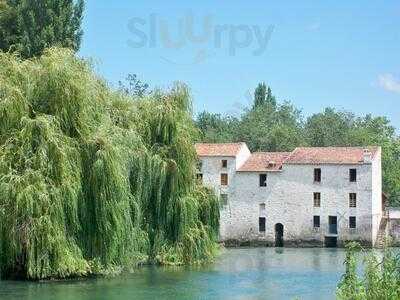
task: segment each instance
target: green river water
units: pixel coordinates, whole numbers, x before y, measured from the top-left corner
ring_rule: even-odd
[[[137,270],[132,274],[127,274],[111,278],[106,278],[53,282],[42,282],[38,283],[28,282],[0,281],[0,299],[21,300],[75,300],[102,299],[106,300],[129,299],[267,299],[334,299],[336,285],[344,270],[343,263],[345,253],[343,249],[313,248],[242,248],[238,249],[225,249],[213,264],[199,267],[143,267]]]

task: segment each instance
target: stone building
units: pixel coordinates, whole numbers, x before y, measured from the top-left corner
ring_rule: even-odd
[[[226,143],[224,144],[196,144],[196,149],[199,159],[198,177],[204,185],[214,188],[220,196],[221,213],[220,240],[227,244],[241,245],[245,244],[317,246],[341,246],[345,241],[354,240],[359,241],[366,245],[375,245],[382,218],[382,196],[381,151],[380,147],[345,147],[297,148],[292,152],[265,153],[267,152],[251,153],[245,143]]]

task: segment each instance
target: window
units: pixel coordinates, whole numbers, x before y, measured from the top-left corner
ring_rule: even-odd
[[[223,186],[227,186],[228,184],[228,174],[224,173],[222,173],[221,176],[221,185]]]
[[[314,170],[314,182],[321,182],[321,169],[319,168],[315,169]]]
[[[267,185],[267,174],[260,174],[259,177],[259,186],[262,187],[266,187]]]
[[[227,160],[222,160],[222,168],[227,168]]]
[[[226,194],[220,194],[220,206],[223,207],[228,205],[228,195]]]
[[[197,179],[201,184],[203,180],[203,174],[201,173],[197,173],[196,176]]]
[[[260,214],[263,214],[265,211],[266,207],[265,203],[263,203],[259,205]]]
[[[264,217],[260,217],[259,220],[259,232],[265,232],[266,230],[266,218]]]
[[[354,216],[350,216],[349,219],[349,228],[353,229],[356,228],[356,217]]]
[[[202,169],[202,162],[200,159],[198,162],[197,160],[196,169],[199,171],[203,170]]]
[[[320,207],[321,203],[320,204],[321,200],[321,193],[317,192],[315,192],[314,195],[314,207]]]
[[[356,206],[356,202],[357,194],[355,193],[350,193],[349,196],[349,207],[351,208],[355,208]]]
[[[350,168],[349,173],[350,182],[356,182],[357,180],[357,170],[355,169],[351,169]]]
[[[314,216],[313,219],[313,227],[315,228],[319,228],[320,226],[320,216]]]

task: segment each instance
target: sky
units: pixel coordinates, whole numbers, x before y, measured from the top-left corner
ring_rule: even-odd
[[[216,113],[239,115],[243,108],[251,104],[254,89],[261,80],[271,87],[274,95],[281,101],[290,101],[301,110],[306,117],[329,106],[359,114],[383,115],[388,117],[396,127],[400,129],[400,1],[292,1],[284,4],[270,1],[157,1],[131,1],[125,0],[103,1],[87,0],[83,24],[84,34],[80,53],[82,57],[93,59],[96,71],[114,86],[132,72],[152,87],[169,88],[176,80],[188,84],[192,93],[195,113],[205,110]]]

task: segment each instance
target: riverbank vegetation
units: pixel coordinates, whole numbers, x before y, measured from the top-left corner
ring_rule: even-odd
[[[150,96],[133,98],[125,93],[114,91],[94,74],[89,63],[76,57],[70,50],[52,48],[39,57],[25,61],[12,54],[0,53],[0,194],[0,278],[42,279],[47,278],[62,278],[112,272],[135,266],[140,263],[179,264],[199,263],[213,258],[217,249],[216,241],[219,218],[218,200],[211,191],[196,184],[195,175],[196,156],[194,142],[197,132],[191,117],[191,102],[188,89],[184,85],[176,84],[169,92],[153,91]]]
[[[400,138],[394,128],[386,117],[375,117],[371,115],[359,116],[347,111],[339,111],[333,108],[326,108],[320,113],[314,114],[305,119],[301,111],[289,102],[279,100],[272,93],[271,89],[262,83],[255,89],[253,105],[244,109],[239,116],[214,114],[205,111],[199,114],[196,123],[202,133],[202,142],[246,142],[251,151],[292,151],[295,147],[302,146],[322,147],[329,146],[364,146],[375,145],[382,146],[383,190],[389,195],[389,205],[400,206]]]
[[[362,249],[359,244],[352,242],[347,245],[346,257],[344,262],[346,270],[338,286],[337,295],[339,299],[348,300],[377,300],[381,299],[394,300],[400,299],[400,260],[398,254],[389,248],[384,249],[383,253],[376,253],[369,249],[368,251]],[[359,266],[360,256],[363,256],[362,266]],[[363,269],[362,274],[358,273]]]

